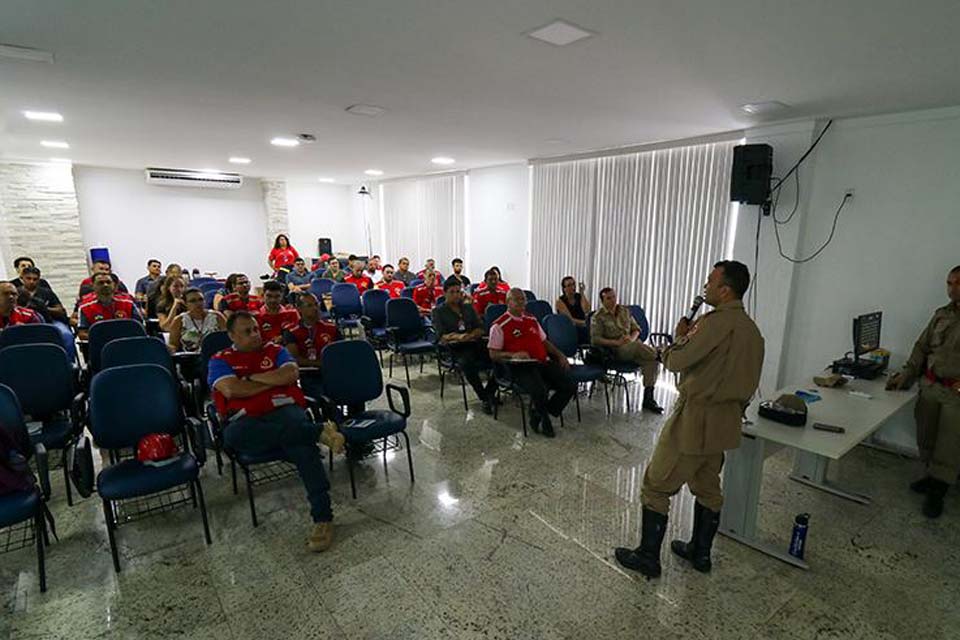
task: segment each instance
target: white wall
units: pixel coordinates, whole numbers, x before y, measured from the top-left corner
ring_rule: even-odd
[[[472,280],[482,280],[483,272],[491,266],[496,265],[501,269],[504,279],[512,285],[529,287],[529,170],[526,163],[470,171],[468,175],[469,189],[467,207],[465,270]],[[536,292],[550,300],[553,292]]]
[[[287,206],[291,241],[302,256],[317,257],[317,239],[323,237],[331,238],[333,250],[338,253],[366,253],[362,222],[355,213],[353,200],[354,192],[349,186],[287,181]]]
[[[104,246],[109,248],[115,272],[130,286],[146,272],[146,260],[156,258],[165,263],[176,262],[187,268],[197,267],[204,271],[215,271],[223,276],[234,271],[243,271],[253,278],[267,271],[265,244],[265,217],[260,188],[256,180],[248,180],[240,190],[223,190],[169,187],[147,185],[141,171],[76,166],[74,170],[80,210],[80,218],[84,247]]]

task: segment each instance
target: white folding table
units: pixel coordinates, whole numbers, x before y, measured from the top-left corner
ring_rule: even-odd
[[[797,567],[808,569],[807,563],[786,553],[786,543],[781,550],[763,542],[756,535],[757,514],[765,459],[786,446],[796,450],[792,479],[807,485],[862,504],[870,502],[868,496],[838,486],[828,481],[826,475],[829,462],[840,458],[869,437],[892,416],[901,410],[916,397],[916,391],[885,391],[886,378],[871,380],[855,380],[840,388],[818,388],[811,382],[786,387],[775,393],[773,398],[803,390],[817,393],[822,399],[808,404],[808,418],[805,427],[792,427],[759,417],[757,411],[758,403],[751,404],[746,413],[741,447],[727,452],[723,474],[724,505],[722,510],[719,531],[723,535]],[[813,424],[818,422],[845,428],[845,433],[839,434],[813,429]],[[866,394],[871,398],[862,397],[850,391]]]

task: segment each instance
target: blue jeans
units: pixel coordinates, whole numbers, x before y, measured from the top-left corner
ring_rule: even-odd
[[[258,453],[281,448],[290,462],[294,464],[306,489],[313,522],[330,522],[333,518],[329,490],[330,485],[323,467],[323,461],[317,443],[321,427],[308,419],[302,408],[290,404],[258,417],[244,417],[228,424],[224,432],[225,443],[230,449],[252,453]]]

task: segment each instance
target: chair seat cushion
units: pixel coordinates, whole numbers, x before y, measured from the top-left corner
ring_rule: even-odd
[[[401,353],[414,354],[431,352],[435,349],[435,345],[431,342],[426,340],[412,340],[414,341],[402,342],[397,346],[397,351]]]
[[[341,426],[340,431],[349,443],[360,443],[385,437],[403,431],[406,426],[406,420],[403,416],[388,410],[368,410],[351,417],[358,423],[367,420],[374,420],[375,424],[365,427],[351,427]]]
[[[33,444],[43,444],[46,449],[51,450],[67,448],[66,447],[73,435],[72,430],[72,424],[70,418],[65,416],[59,416],[44,422],[42,429],[39,433],[31,435],[30,439]]]
[[[24,521],[34,516],[40,504],[40,498],[39,491],[20,491],[3,495],[0,495],[0,527],[10,526]]]
[[[572,365],[570,369],[570,378],[576,382],[588,382],[598,380],[604,377],[605,373],[604,368],[596,365]]]
[[[261,452],[243,452],[239,451],[235,452],[235,457],[238,463],[245,466],[281,461],[286,459],[284,452],[280,449],[273,449]]]
[[[127,460],[103,469],[98,476],[97,481],[98,492],[102,498],[114,500],[136,497],[155,493],[193,481],[198,477],[199,469],[197,462],[191,454],[182,454],[175,462],[161,466],[146,465],[136,460]]]

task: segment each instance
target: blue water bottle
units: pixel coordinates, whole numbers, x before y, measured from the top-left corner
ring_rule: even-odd
[[[810,515],[806,513],[801,513],[796,516],[793,528],[789,550],[789,554],[799,559],[803,559]]]

